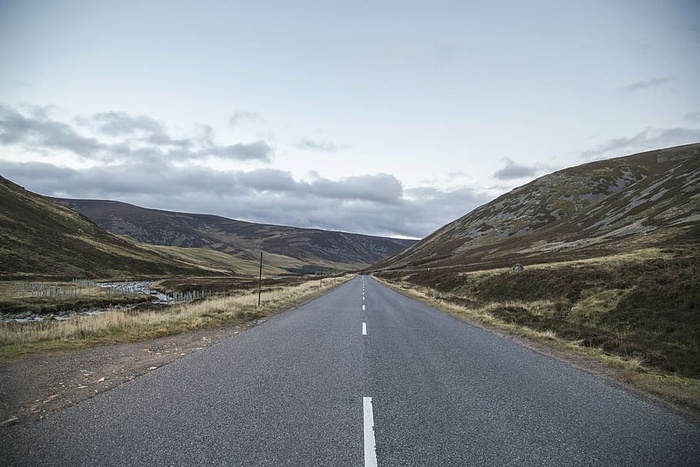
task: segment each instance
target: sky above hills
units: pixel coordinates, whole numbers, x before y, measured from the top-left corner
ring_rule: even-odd
[[[391,236],[422,237],[503,193],[548,172],[594,160],[700,141],[700,1],[690,0],[376,1],[71,1],[3,0],[0,4],[0,174],[30,190],[52,196],[119,200],[151,208],[214,214],[243,220]]]

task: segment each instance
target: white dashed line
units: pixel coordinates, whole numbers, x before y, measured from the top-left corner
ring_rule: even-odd
[[[366,322],[362,322],[362,335],[367,335],[367,329]]]
[[[377,467],[376,450],[374,431],[373,411],[372,404],[372,397],[363,397],[363,408],[364,430],[364,451],[365,467]]]
[[[363,305],[362,308],[363,311],[367,310],[366,309],[365,305]]]

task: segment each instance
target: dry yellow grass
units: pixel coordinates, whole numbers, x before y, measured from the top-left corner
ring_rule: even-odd
[[[79,292],[81,296],[92,296],[108,294],[113,291],[91,284],[78,282],[38,282],[16,281],[0,281],[0,298],[25,298],[41,296],[42,291],[48,292],[56,290],[68,292]],[[52,298],[61,298],[61,293]]]
[[[134,341],[169,335],[189,330],[228,323],[241,323],[281,311],[315,297],[347,280],[350,276],[309,281],[296,285],[262,292],[260,307],[257,292],[249,292],[239,295],[213,298],[194,303],[176,304],[161,310],[151,310],[142,312],[115,310],[96,316],[83,316],[64,321],[45,321],[25,324],[9,323],[0,324],[0,360],[11,360],[27,355],[48,351],[85,347],[95,344]]]

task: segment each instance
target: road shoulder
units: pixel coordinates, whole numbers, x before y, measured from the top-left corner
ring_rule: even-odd
[[[18,362],[0,363],[0,436],[4,436],[21,428],[131,380],[192,353],[236,335],[256,324],[252,323],[244,325],[232,325],[209,329],[203,329],[141,342],[115,344],[46,355],[36,355]]]

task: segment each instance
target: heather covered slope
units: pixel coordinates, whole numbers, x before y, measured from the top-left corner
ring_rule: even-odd
[[[212,215],[194,214],[147,209],[116,201],[61,199],[60,202],[88,217],[103,228],[113,233],[128,236],[138,241],[155,245],[194,248],[205,248],[225,253],[244,260],[254,260],[260,251],[289,258],[296,266],[296,271],[330,268],[337,269],[351,269],[364,267],[399,253],[416,241],[293,227],[250,223]]]
[[[0,275],[2,279],[16,279],[40,277],[51,278],[74,278],[78,277],[99,278],[156,277],[184,274],[207,274],[207,270],[170,259],[104,231],[87,218],[52,200],[30,192],[0,176]]]
[[[453,266],[479,268],[510,266],[515,263],[536,263],[568,258],[594,257],[643,247],[678,248],[697,245],[700,235],[700,185],[698,175],[700,168],[700,143],[590,163],[549,174],[499,197],[438,230],[425,239],[395,257],[376,265],[376,269]]]
[[[414,290],[427,290],[430,297],[459,308],[471,319],[523,334],[559,348],[579,349],[587,355],[599,355],[604,362],[616,361],[624,371],[623,379],[664,397],[700,410],[700,267],[700,145],[696,144],[586,164],[549,175],[516,189],[449,224],[405,252],[374,267],[378,277]]]

